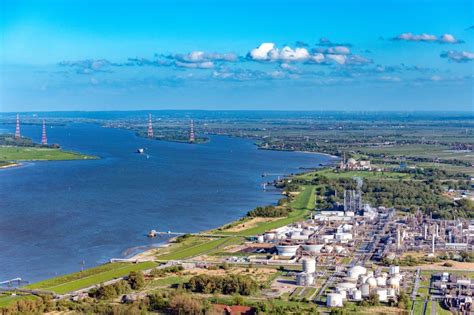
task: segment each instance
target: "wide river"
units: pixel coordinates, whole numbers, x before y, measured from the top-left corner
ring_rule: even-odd
[[[88,267],[103,263],[114,257],[123,257],[141,248],[163,242],[165,239],[148,239],[145,235],[151,229],[162,231],[194,232],[214,228],[241,217],[249,210],[259,205],[274,203],[282,196],[276,191],[263,191],[261,184],[272,177],[261,178],[263,173],[284,174],[301,171],[299,167],[316,167],[322,164],[332,163],[333,159],[325,155],[258,150],[251,140],[214,136],[208,144],[194,145],[149,140],[135,136],[133,132],[122,130],[105,128],[92,124],[69,124],[65,126],[47,128],[49,143],[58,143],[65,149],[100,156],[99,160],[64,161],[27,163],[20,167],[0,170],[0,281],[16,277],[20,277],[31,282],[62,274],[80,270],[82,261]],[[24,125],[21,133],[39,142],[42,127]],[[14,132],[14,125],[0,125],[0,132]],[[138,147],[145,147],[148,156],[134,153]]]

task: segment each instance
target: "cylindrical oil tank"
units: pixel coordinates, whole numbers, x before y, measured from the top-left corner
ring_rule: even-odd
[[[275,239],[275,233],[266,233],[264,236],[265,240],[270,241]]]
[[[327,244],[324,248],[327,253],[332,253],[333,249],[333,246],[328,245]]]
[[[292,257],[296,255],[296,252],[299,246],[300,245],[277,245],[276,248],[278,252],[278,256],[279,255],[287,257]]]
[[[362,284],[361,288],[361,292],[363,297],[368,297],[370,294],[370,285],[366,283],[365,283],[363,284]]]
[[[349,269],[348,274],[349,277],[354,279],[358,279],[360,275],[362,275],[366,274],[367,270],[365,267],[359,266],[353,266],[353,267]]]
[[[381,302],[386,302],[388,299],[387,294],[387,290],[385,289],[378,289],[377,288],[376,293],[378,297],[378,300]]]
[[[305,244],[303,245],[302,246],[305,251],[306,251],[314,253],[320,253],[322,248],[325,246],[322,244]]]
[[[393,297],[397,294],[396,293],[395,289],[391,288],[388,288],[387,291],[387,295],[391,297]]]
[[[316,261],[314,258],[306,257],[302,259],[302,266],[303,272],[310,273],[315,273],[316,271]]]
[[[343,307],[343,297],[341,294],[335,293],[329,293],[327,296],[327,298],[326,303],[327,307]]]
[[[386,278],[380,276],[376,278],[377,287],[378,286],[386,286]]]
[[[371,288],[375,288],[377,286],[377,282],[375,278],[371,277],[369,277],[366,281],[366,282],[370,287]]]
[[[362,294],[361,290],[354,290],[353,293],[353,299],[357,301],[363,300],[362,299]]]

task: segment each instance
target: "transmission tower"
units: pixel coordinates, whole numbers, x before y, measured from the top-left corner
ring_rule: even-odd
[[[152,115],[150,112],[149,117],[148,128],[147,132],[147,136],[151,138],[152,138],[154,134],[153,133],[152,119]]]
[[[195,141],[194,124],[193,120],[191,120],[190,123],[189,140],[190,143],[194,143]]]
[[[43,145],[47,145],[47,137],[46,132],[45,121],[43,118],[42,131],[42,135],[41,144]]]
[[[19,138],[21,137],[20,130],[20,125],[19,114],[17,114],[16,119],[16,125],[15,138]]]

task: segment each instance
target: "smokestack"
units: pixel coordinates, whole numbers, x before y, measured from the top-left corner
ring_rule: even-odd
[[[423,236],[425,240],[427,240],[428,228],[428,227],[425,223],[424,228],[424,236]]]
[[[437,223],[435,226],[435,233],[436,237],[439,237],[439,227]]]
[[[435,252],[435,236],[436,238],[435,234],[433,234],[432,241],[432,254],[436,253]]]

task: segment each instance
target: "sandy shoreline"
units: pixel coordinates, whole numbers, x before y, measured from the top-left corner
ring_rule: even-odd
[[[13,163],[11,164],[0,166],[0,169],[6,169],[16,167],[22,166],[22,164],[20,163]]]

